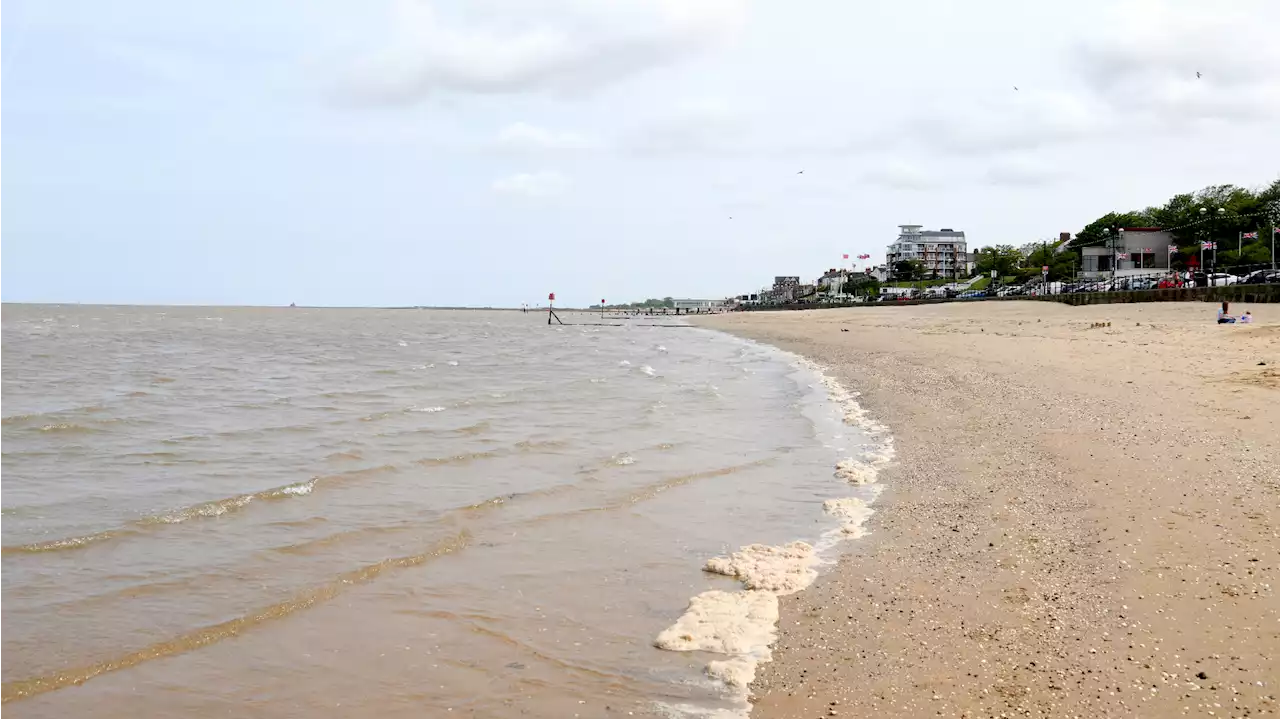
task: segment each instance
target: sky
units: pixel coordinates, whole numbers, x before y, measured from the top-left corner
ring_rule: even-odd
[[[660,297],[720,297],[757,291],[779,274],[812,278],[860,253],[880,262],[900,223],[965,230],[971,247],[1025,243],[1075,231],[1109,210],[1139,209],[1210,184],[1262,185],[1280,177],[1280,4],[1271,0],[1038,3],[1024,0],[907,0],[891,3],[741,0],[338,0],[177,3],[158,0],[8,0],[2,22],[2,300],[83,303],[517,306],[544,302],[551,291],[564,306]]]

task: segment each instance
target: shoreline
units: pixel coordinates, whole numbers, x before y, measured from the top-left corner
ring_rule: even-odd
[[[836,567],[805,591],[784,597],[772,663],[763,664],[752,686],[755,718],[853,715],[890,710],[900,716],[1240,716],[1280,710],[1275,683],[1280,675],[1280,605],[1273,586],[1280,577],[1280,467],[1280,323],[1262,306],[1236,306],[1261,318],[1253,326],[1216,326],[1203,303],[1072,307],[1053,303],[997,303],[725,315],[697,318],[696,324],[771,344],[814,361],[858,397],[870,416],[888,425],[897,444],[898,460],[887,468],[869,540],[847,545]]]
[[[798,354],[733,334],[717,332],[746,347],[765,349],[773,360],[791,369],[784,381],[794,384],[805,397],[795,407],[814,424],[815,438],[828,455],[829,485],[818,490],[820,506],[810,520],[828,526],[815,535],[793,537],[772,545],[758,540],[707,558],[701,571],[735,580],[736,589],[709,589],[691,597],[682,615],[657,635],[652,644],[659,649],[677,652],[701,652],[716,657],[705,664],[703,674],[720,686],[732,708],[717,716],[747,716],[751,709],[750,687],[761,666],[771,662],[777,637],[779,606],[783,598],[805,590],[838,561],[838,545],[866,536],[865,524],[876,511],[872,508],[880,494],[878,475],[892,460],[895,449],[887,427],[869,418],[857,401],[857,393],[846,390],[820,366]],[[678,714],[700,715],[700,710],[660,702],[658,706]]]

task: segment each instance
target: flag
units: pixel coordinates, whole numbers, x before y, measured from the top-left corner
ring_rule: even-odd
[[[1212,249],[1216,249],[1216,242],[1210,241],[1202,241],[1201,245],[1201,249],[1206,250]]]
[[[849,258],[849,254],[846,253],[842,255],[844,260],[848,260]]]
[[[1168,247],[1168,252],[1172,253],[1178,251],[1178,246],[1171,243]]]
[[[1242,235],[1243,239],[1258,239],[1258,232],[1247,232]]]
[[[1125,260],[1129,259],[1129,255],[1128,253],[1120,252],[1122,253],[1117,253],[1117,258],[1121,260]]]

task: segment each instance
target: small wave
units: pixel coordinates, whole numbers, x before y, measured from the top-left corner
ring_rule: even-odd
[[[102,430],[73,423],[62,422],[64,423],[48,424],[44,425],[38,428],[39,432],[74,434],[90,434],[99,432]]]
[[[668,350],[665,346],[661,345],[657,345],[653,348],[659,352],[666,353],[669,351]]]
[[[28,554],[78,549],[103,542],[118,539],[161,526],[179,524],[195,519],[220,517],[243,508],[255,501],[269,501],[310,494],[321,477],[257,492],[206,502],[135,520],[123,527],[81,536],[58,539],[21,545],[3,546],[3,555]]]
[[[459,366],[459,361],[455,360],[451,360],[446,363],[446,364],[450,366]]]
[[[407,347],[409,346],[407,342],[403,341],[398,341],[398,346],[403,347]]]
[[[619,366],[622,367],[627,367],[631,366],[631,362],[627,360],[623,360],[619,362]]]
[[[165,376],[158,376],[151,380],[152,384],[164,384],[176,382],[177,381],[173,378]]]
[[[474,424],[455,429],[454,432],[465,435],[478,435],[488,430],[491,426],[488,421],[481,421]]]
[[[143,524],[178,524],[192,519],[204,517],[218,517],[229,512],[237,510],[249,504],[254,499],[254,495],[242,495],[234,497],[223,499],[186,507],[163,514],[151,516],[139,521]]]
[[[342,461],[359,460],[363,458],[362,453],[358,450],[349,450],[332,453],[326,456],[325,461]]]
[[[433,413],[446,411],[447,408],[442,406],[430,406],[432,407],[414,408],[410,409],[409,412],[422,413]]]
[[[129,534],[132,530],[110,530],[92,534],[20,545],[4,545],[3,550],[3,556],[23,554],[34,554],[82,548],[89,545],[117,538]]]
[[[349,588],[371,582],[384,574],[395,570],[420,566],[434,559],[465,549],[470,543],[470,535],[464,531],[436,542],[417,554],[391,558],[336,575],[326,583],[297,594],[287,600],[218,624],[204,627],[95,664],[63,669],[48,675],[4,682],[2,699],[4,703],[79,684],[104,674],[129,668],[151,660],[175,656],[244,634],[260,625],[282,618],[331,600]]]
[[[647,376],[652,377],[656,377],[656,372],[652,367],[647,365],[641,366],[639,371]]]
[[[314,489],[317,479],[313,478],[314,479],[306,481],[284,486],[266,494],[263,498],[271,498],[277,496],[301,496],[310,494]]]
[[[628,466],[635,463],[635,458],[629,454],[625,453],[622,453],[611,458],[610,463],[617,466]]]
[[[488,459],[502,456],[503,452],[492,450],[490,451],[483,451],[457,454],[445,457],[431,457],[415,460],[414,464],[421,466],[464,465],[477,460]]]

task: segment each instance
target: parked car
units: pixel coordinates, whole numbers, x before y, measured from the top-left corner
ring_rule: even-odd
[[[1253,272],[1241,279],[1240,284],[1271,284],[1280,283],[1280,270],[1268,270],[1264,269]]]
[[[1159,283],[1159,279],[1155,277],[1136,277],[1129,279],[1126,283],[1126,289],[1131,290],[1148,290],[1155,289]]]
[[[1207,276],[1207,286],[1226,286],[1238,284],[1242,278],[1226,273],[1212,273]]]

